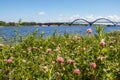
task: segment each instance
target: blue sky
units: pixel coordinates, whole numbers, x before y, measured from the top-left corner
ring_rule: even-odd
[[[93,20],[97,18],[103,17],[118,21],[120,21],[120,0],[0,0],[0,20],[8,22],[13,21],[17,22],[21,17],[22,21],[29,21],[42,22],[59,21],[71,21],[77,18],[83,18],[91,20]]]

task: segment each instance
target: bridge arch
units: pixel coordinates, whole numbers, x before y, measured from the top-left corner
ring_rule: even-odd
[[[81,20],[87,22],[90,26],[91,23],[88,21],[84,19],[76,19],[69,24],[70,26],[75,22]]]
[[[91,21],[92,25],[98,21],[101,20],[105,20],[111,23],[112,23],[115,27],[116,23],[108,19],[104,18],[101,18],[97,19],[92,22]]]

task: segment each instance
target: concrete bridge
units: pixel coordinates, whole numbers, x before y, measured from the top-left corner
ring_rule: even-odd
[[[50,25],[55,25],[59,26],[63,25],[67,25],[71,26],[72,25],[76,22],[78,21],[82,21],[90,26],[91,26],[97,23],[101,23],[98,21],[104,20],[108,22],[100,22],[103,23],[110,23],[114,25],[112,26],[115,26],[119,24],[120,24],[120,22],[116,22],[109,20],[111,19],[104,18],[100,18],[98,19],[97,19],[93,21],[91,21],[91,22],[85,19],[75,19],[74,21],[70,22],[57,22],[53,23],[55,22],[51,23],[43,23],[43,25],[52,26]],[[83,23],[81,22],[80,22],[78,23]]]

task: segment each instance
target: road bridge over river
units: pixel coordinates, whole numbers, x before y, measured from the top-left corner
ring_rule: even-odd
[[[74,21],[70,22],[55,22],[43,23],[43,25],[51,26],[52,25],[58,25],[56,26],[67,25],[71,26],[76,22],[78,23],[76,24],[86,24],[90,26],[93,26],[95,24],[104,24],[105,25],[112,24],[113,26],[120,25],[120,22],[116,22],[106,18],[99,18],[93,21],[89,21],[85,19],[75,19]],[[79,22],[76,21],[81,21]]]

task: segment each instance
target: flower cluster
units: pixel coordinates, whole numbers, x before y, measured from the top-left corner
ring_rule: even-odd
[[[100,30],[98,30],[98,35],[91,34],[93,33],[91,28],[90,28],[86,30],[87,35],[83,36],[76,34],[78,35],[73,35],[67,34],[51,36],[44,38],[42,33],[39,38],[38,35],[32,34],[22,38],[20,38],[24,40],[22,40],[16,44],[9,45],[4,44],[0,44],[0,80],[39,80],[37,79],[44,80],[107,80],[105,79],[112,80],[119,80],[120,64],[120,36],[120,32],[104,33],[102,35]]]

